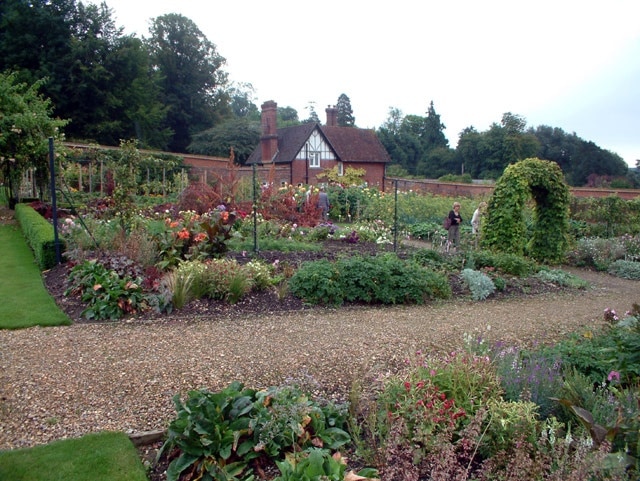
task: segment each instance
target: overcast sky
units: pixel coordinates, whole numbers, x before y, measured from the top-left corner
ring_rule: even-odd
[[[431,100],[446,127],[445,132],[451,147],[456,147],[460,131],[470,126],[484,132],[507,111],[525,118],[528,126],[547,125],[565,130],[620,155],[632,167],[640,156],[640,0],[537,0],[451,0],[435,2],[431,0],[326,0],[315,2],[300,0],[107,0],[117,25],[125,28],[125,33],[147,36],[150,19],[169,13],[179,13],[192,20],[227,61],[225,68],[231,81],[253,84],[258,107],[267,99],[296,109],[301,119],[309,117],[308,104],[314,101],[320,120],[325,121],[325,108],[344,92],[350,99],[357,126],[376,128],[384,123],[392,106],[405,114],[425,115]]]

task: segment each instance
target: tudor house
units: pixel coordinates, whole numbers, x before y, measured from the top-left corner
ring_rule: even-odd
[[[269,165],[274,163],[278,173],[278,181],[295,185],[302,184],[316,185],[325,181],[316,175],[337,166],[340,175],[349,167],[365,170],[364,180],[368,185],[380,187],[382,190],[386,164],[391,162],[390,156],[373,130],[353,127],[341,127],[337,125],[337,108],[329,106],[326,110],[327,120],[325,125],[310,123],[278,129],[276,123],[277,104],[273,101],[267,101],[261,106],[262,110],[261,124],[262,130],[260,144],[247,160],[246,165],[258,164]]]

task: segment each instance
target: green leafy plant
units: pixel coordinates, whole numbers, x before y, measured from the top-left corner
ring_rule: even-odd
[[[338,259],[334,262],[323,260],[302,264],[289,281],[289,288],[294,295],[312,304],[326,304],[341,305],[344,301],[392,304],[408,302],[423,303],[426,299],[447,298],[451,296],[451,289],[445,276],[428,270],[411,261],[400,260],[394,253],[375,256],[356,256]]]
[[[579,277],[560,269],[551,269],[543,268],[533,276],[544,281],[552,283],[556,285],[570,287],[570,288],[581,289],[588,287],[589,283]]]
[[[167,438],[157,458],[167,455],[173,459],[167,471],[167,480],[178,481],[187,471],[192,479],[209,479],[217,481],[255,480],[252,461],[264,457],[280,462],[286,455],[293,464],[282,462],[282,473],[287,476],[291,475],[287,464],[291,464],[294,473],[315,474],[317,453],[313,455],[312,462],[308,463],[300,453],[314,452],[314,447],[321,447],[322,457],[350,442],[350,437],[343,429],[346,423],[346,409],[331,403],[320,403],[313,401],[296,386],[272,387],[262,391],[245,388],[242,383],[233,382],[226,388],[216,393],[205,390],[191,391],[183,402],[179,395],[173,396],[178,416],[169,425]],[[333,475],[337,467],[325,459],[322,464],[323,474]]]
[[[82,313],[87,319],[103,320],[108,319],[118,319],[127,314],[134,314],[149,307],[148,299],[141,286],[142,279],[134,279],[127,275],[121,276],[114,270],[109,269],[94,259],[77,265],[70,272],[70,287],[66,290],[65,296],[75,292],[80,293],[82,301],[89,305]]]
[[[327,449],[315,448],[310,448],[304,451],[288,454],[284,461],[275,461],[282,475],[276,477],[273,481],[343,481],[346,465],[338,453],[332,456],[331,452]]]
[[[229,259],[212,259],[207,263],[203,281],[206,289],[206,294],[209,298],[236,302],[251,290],[252,284],[251,273],[235,260]]]
[[[468,256],[468,262],[474,269],[479,270],[486,267],[491,267],[503,273],[519,277],[525,277],[531,274],[534,270],[536,266],[535,262],[520,255],[510,253],[498,252],[493,252],[485,250],[472,251]]]
[[[305,302],[311,304],[318,304],[341,305],[344,299],[340,277],[341,273],[334,263],[324,259],[322,260],[303,263],[289,280],[288,285],[290,292],[297,297],[301,298]]]
[[[640,262],[636,261],[620,260],[616,260],[609,266],[608,271],[609,273],[618,277],[635,280],[640,280]]]
[[[285,385],[274,387],[258,392],[256,398],[254,419],[252,426],[256,433],[259,441],[256,450],[263,451],[272,458],[276,458],[282,455],[287,450],[297,452],[313,445],[333,450],[337,450],[351,441],[349,434],[345,431],[347,410],[345,406],[329,402],[320,403],[313,400],[298,387]]]
[[[461,276],[465,283],[472,293],[472,298],[475,300],[484,300],[489,296],[495,292],[496,288],[492,280],[487,275],[482,272],[469,269],[462,269]]]
[[[177,481],[185,471],[217,481],[248,480],[253,479],[248,468],[249,461],[260,454],[253,449],[257,443],[251,434],[250,423],[256,391],[245,388],[240,382],[235,382],[216,394],[205,390],[188,392],[188,399],[184,403],[178,394],[173,398],[178,417],[169,424],[167,439],[157,456],[161,456],[165,450],[177,449],[180,454],[170,463],[167,473],[167,481]]]

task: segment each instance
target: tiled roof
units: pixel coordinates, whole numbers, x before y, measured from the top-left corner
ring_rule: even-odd
[[[293,161],[308,139],[316,126],[334,150],[340,161],[347,162],[390,162],[391,160],[386,150],[373,130],[350,127],[329,127],[318,124],[310,123],[296,126],[277,129],[278,143],[278,151],[274,159],[275,163],[289,163]],[[248,158],[246,163],[251,164],[264,161],[261,157],[262,152],[260,144]]]
[[[391,160],[386,150],[373,130],[348,127],[333,127],[321,126],[320,128],[330,144],[334,149],[340,160],[346,162],[390,162]]]

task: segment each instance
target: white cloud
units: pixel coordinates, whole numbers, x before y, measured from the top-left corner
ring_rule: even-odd
[[[301,117],[307,116],[306,106],[313,100],[321,120],[327,104],[334,104],[341,93],[349,95],[358,126],[377,127],[386,119],[389,107],[398,107],[406,114],[424,115],[431,100],[445,125],[450,144],[455,147],[459,131],[471,124],[481,131],[500,120],[504,111],[524,116],[532,126],[543,124],[560,127],[621,155],[633,166],[640,153],[640,109],[629,109],[623,114],[615,114],[614,107],[629,104],[630,89],[614,87],[619,78],[630,78],[640,85],[640,72],[629,67],[638,64],[640,42],[639,3],[635,0],[613,0],[606,2],[587,0],[543,0],[528,3],[510,0],[423,2],[410,0],[355,2],[332,0],[316,3],[291,0],[221,2],[208,0],[106,0],[115,12],[116,24],[125,26],[125,32],[148,36],[148,19],[168,13],[180,13],[192,19],[226,59],[231,80],[254,84],[258,105],[267,99],[296,109]]]

